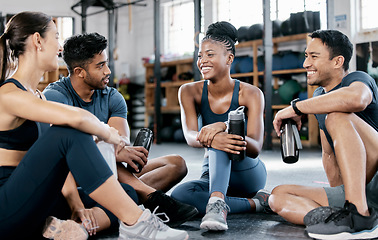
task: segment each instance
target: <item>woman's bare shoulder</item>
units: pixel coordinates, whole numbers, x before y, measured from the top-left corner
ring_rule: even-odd
[[[14,98],[13,97],[15,94],[17,98],[19,94],[25,92],[19,88],[14,84],[10,83],[6,83],[0,87],[0,101],[5,103],[5,102],[9,101],[10,98]]]
[[[263,95],[263,93],[260,88],[257,87],[249,83],[244,82],[240,82],[240,90],[243,95],[245,94],[246,95],[250,94],[259,96]]]
[[[181,88],[191,89],[200,87],[202,88],[204,81],[205,80],[201,80],[199,81],[195,81],[183,84],[182,86],[181,84]]]
[[[203,83],[204,85],[204,80],[200,80],[202,81],[197,81],[183,84],[182,86],[181,84],[180,91],[183,93],[193,94],[201,92],[202,94]]]

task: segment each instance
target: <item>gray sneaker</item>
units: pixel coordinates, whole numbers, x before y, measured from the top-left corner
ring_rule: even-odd
[[[363,216],[359,214],[354,204],[347,201],[342,209],[333,213],[323,222],[313,225],[308,226],[306,229],[307,234],[312,238],[319,239],[344,239],[342,240],[351,239],[376,239],[378,236],[378,216],[374,210],[370,209],[370,216]]]
[[[270,214],[272,214],[274,213],[271,209],[269,205],[268,200],[271,194],[270,193],[270,192],[264,189],[260,189],[252,199],[257,199],[259,202],[262,208],[256,208],[256,212],[262,212]]]
[[[340,210],[342,208],[337,207],[323,206],[316,208],[307,213],[304,217],[304,225],[308,227],[308,226],[315,225],[319,223],[324,223],[327,218],[332,214]]]
[[[128,226],[124,224],[124,223],[120,221],[119,236],[118,240],[134,239],[137,240],[188,240],[188,235],[186,231],[173,229],[164,224],[160,218],[155,215],[151,213],[149,209],[145,209],[142,214],[139,218],[137,222],[132,226]]]
[[[200,223],[200,228],[203,229],[215,231],[223,231],[228,229],[227,220],[226,222],[227,214],[230,210],[229,206],[222,200],[217,200],[216,202],[207,204],[206,209],[206,213],[202,220],[201,225]]]

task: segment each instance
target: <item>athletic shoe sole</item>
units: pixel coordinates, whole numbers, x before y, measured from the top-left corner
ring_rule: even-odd
[[[135,237],[131,237],[128,235],[119,234],[119,236],[117,240],[126,240],[124,239],[131,240],[139,240],[141,239],[139,235]],[[186,238],[182,239],[184,240],[188,240],[189,239],[189,235],[187,235]]]
[[[317,239],[333,240],[337,240],[344,239],[342,240],[362,239],[376,239],[378,236],[378,226],[376,226],[376,227],[370,230],[364,230],[360,232],[352,233],[344,232],[336,234],[328,235],[312,233],[308,233],[309,237]]]
[[[221,223],[217,221],[209,220],[205,220],[207,221],[203,221],[200,225],[200,228],[203,229],[213,231],[223,231],[228,230],[228,225],[226,224]]]

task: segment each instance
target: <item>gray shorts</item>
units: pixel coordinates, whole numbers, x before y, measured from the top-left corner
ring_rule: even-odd
[[[324,187],[328,200],[329,206],[336,207],[343,207],[345,202],[345,192],[344,185],[339,185],[341,186],[333,187]]]
[[[345,192],[344,185],[339,185],[341,186],[333,187],[324,187],[328,200],[329,206],[339,207],[343,207],[345,202]],[[378,211],[378,194],[376,190],[377,188],[378,177],[376,176],[373,181],[370,182],[367,186],[366,190],[368,206],[371,208],[373,208]]]

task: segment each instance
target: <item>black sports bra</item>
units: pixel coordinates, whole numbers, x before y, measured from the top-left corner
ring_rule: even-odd
[[[17,128],[5,131],[0,131],[0,148],[12,150],[18,150],[25,151],[29,149],[34,143],[38,138],[39,134],[39,130],[38,123],[30,120],[27,120]],[[7,83],[12,83],[22,90],[27,91],[17,80],[13,79],[8,79],[1,84],[0,87]]]

